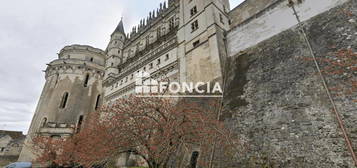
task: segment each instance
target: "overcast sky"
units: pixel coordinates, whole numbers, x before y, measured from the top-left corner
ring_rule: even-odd
[[[56,53],[62,48],[67,45],[78,44],[90,45],[98,48],[105,49],[111,34],[123,15],[126,30],[130,30],[132,25],[138,24],[139,19],[146,17],[150,11],[157,8],[162,0],[2,0],[0,7],[0,75],[1,80],[0,85],[0,130],[13,130],[26,132],[29,126],[45,81],[43,71],[46,67],[46,64],[57,57]],[[244,0],[231,0],[231,9]]]

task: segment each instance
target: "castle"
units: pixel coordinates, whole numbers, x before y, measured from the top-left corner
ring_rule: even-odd
[[[249,73],[257,73],[262,71],[258,68],[250,69],[247,60],[240,60],[255,52],[247,52],[251,48],[258,47],[257,51],[269,51],[273,47],[258,46],[268,40],[272,40],[287,31],[291,31],[305,22],[319,22],[313,19],[320,15],[327,16],[329,11],[339,7],[344,4],[355,5],[353,0],[267,0],[261,1],[247,0],[232,10],[230,10],[229,0],[168,0],[168,2],[161,3],[159,8],[151,12],[148,17],[140,20],[138,26],[133,27],[130,32],[124,31],[124,20],[120,21],[110,38],[110,42],[104,51],[90,46],[82,45],[73,45],[64,47],[59,53],[57,59],[48,64],[45,77],[46,81],[34,116],[29,131],[26,143],[30,143],[32,135],[40,135],[54,137],[67,137],[79,131],[87,115],[102,105],[107,104],[121,97],[135,93],[135,73],[142,71],[149,72],[154,79],[164,75],[172,81],[187,82],[214,82],[226,83],[225,104],[235,111],[243,104],[237,99],[243,99],[249,92],[249,87],[254,81],[254,77],[249,77]],[[318,166],[343,164],[352,165],[351,161],[340,152],[334,152],[339,159],[331,159],[329,164],[318,161]],[[25,146],[22,151],[19,160],[24,161],[32,161],[34,156],[30,148]],[[242,115],[246,118],[240,118],[243,130],[250,128],[249,124],[256,123],[262,119],[243,120],[251,117]],[[240,131],[246,138],[258,142],[259,136],[248,136],[246,131]],[[296,142],[282,137],[275,142]],[[270,150],[279,150],[277,146],[272,145]],[[262,147],[260,141],[253,145]],[[278,123],[269,123],[268,125],[276,126]],[[289,55],[289,53],[281,52],[280,55]],[[280,136],[274,129],[273,134]],[[223,82],[223,76],[227,76],[225,82]],[[335,124],[331,130],[339,127]],[[256,103],[245,100],[248,104]],[[282,131],[285,126],[278,126]],[[284,161],[287,165],[288,156]],[[294,155],[288,158],[299,157]],[[280,156],[274,156],[276,160]],[[307,128],[300,132],[311,129]],[[344,141],[339,141],[342,145]]]

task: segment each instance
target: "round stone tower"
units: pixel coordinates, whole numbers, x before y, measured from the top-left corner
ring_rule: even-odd
[[[80,131],[83,122],[89,113],[94,111],[101,105],[102,93],[102,82],[105,72],[105,51],[88,46],[78,45],[72,45],[63,48],[58,55],[60,57],[48,64],[45,77],[46,81],[34,116],[27,137],[25,146],[21,153],[19,160],[22,161],[32,161],[34,157],[33,153],[29,147],[31,143],[31,138],[36,135],[55,137],[66,137]]]

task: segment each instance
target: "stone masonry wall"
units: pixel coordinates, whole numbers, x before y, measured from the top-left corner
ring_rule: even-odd
[[[307,58],[311,58],[310,51],[298,27],[294,27],[228,58],[226,91],[225,96],[225,106],[227,110],[225,114],[227,121],[233,122],[242,140],[248,145],[247,151],[237,160],[242,167],[259,167],[263,166],[278,167],[309,167],[313,168],[320,167],[354,167],[350,154],[347,149],[345,142],[335,116],[331,110],[332,106],[322,85],[321,78],[317,75],[315,65]],[[307,36],[311,43],[315,54],[319,58],[333,58],[333,53],[341,49],[349,49],[357,53],[357,4],[354,0],[341,5],[308,20],[304,24]],[[357,150],[357,103],[352,100],[356,98],[356,92],[351,95],[335,97],[334,98],[345,124],[348,134],[352,141],[354,149]],[[326,76],[329,87],[342,82],[339,76]],[[356,78],[356,72],[351,77]]]

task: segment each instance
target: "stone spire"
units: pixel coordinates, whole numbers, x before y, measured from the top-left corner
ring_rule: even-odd
[[[125,33],[123,23],[123,19],[122,17],[118,25],[113,33],[119,32],[125,35]]]

